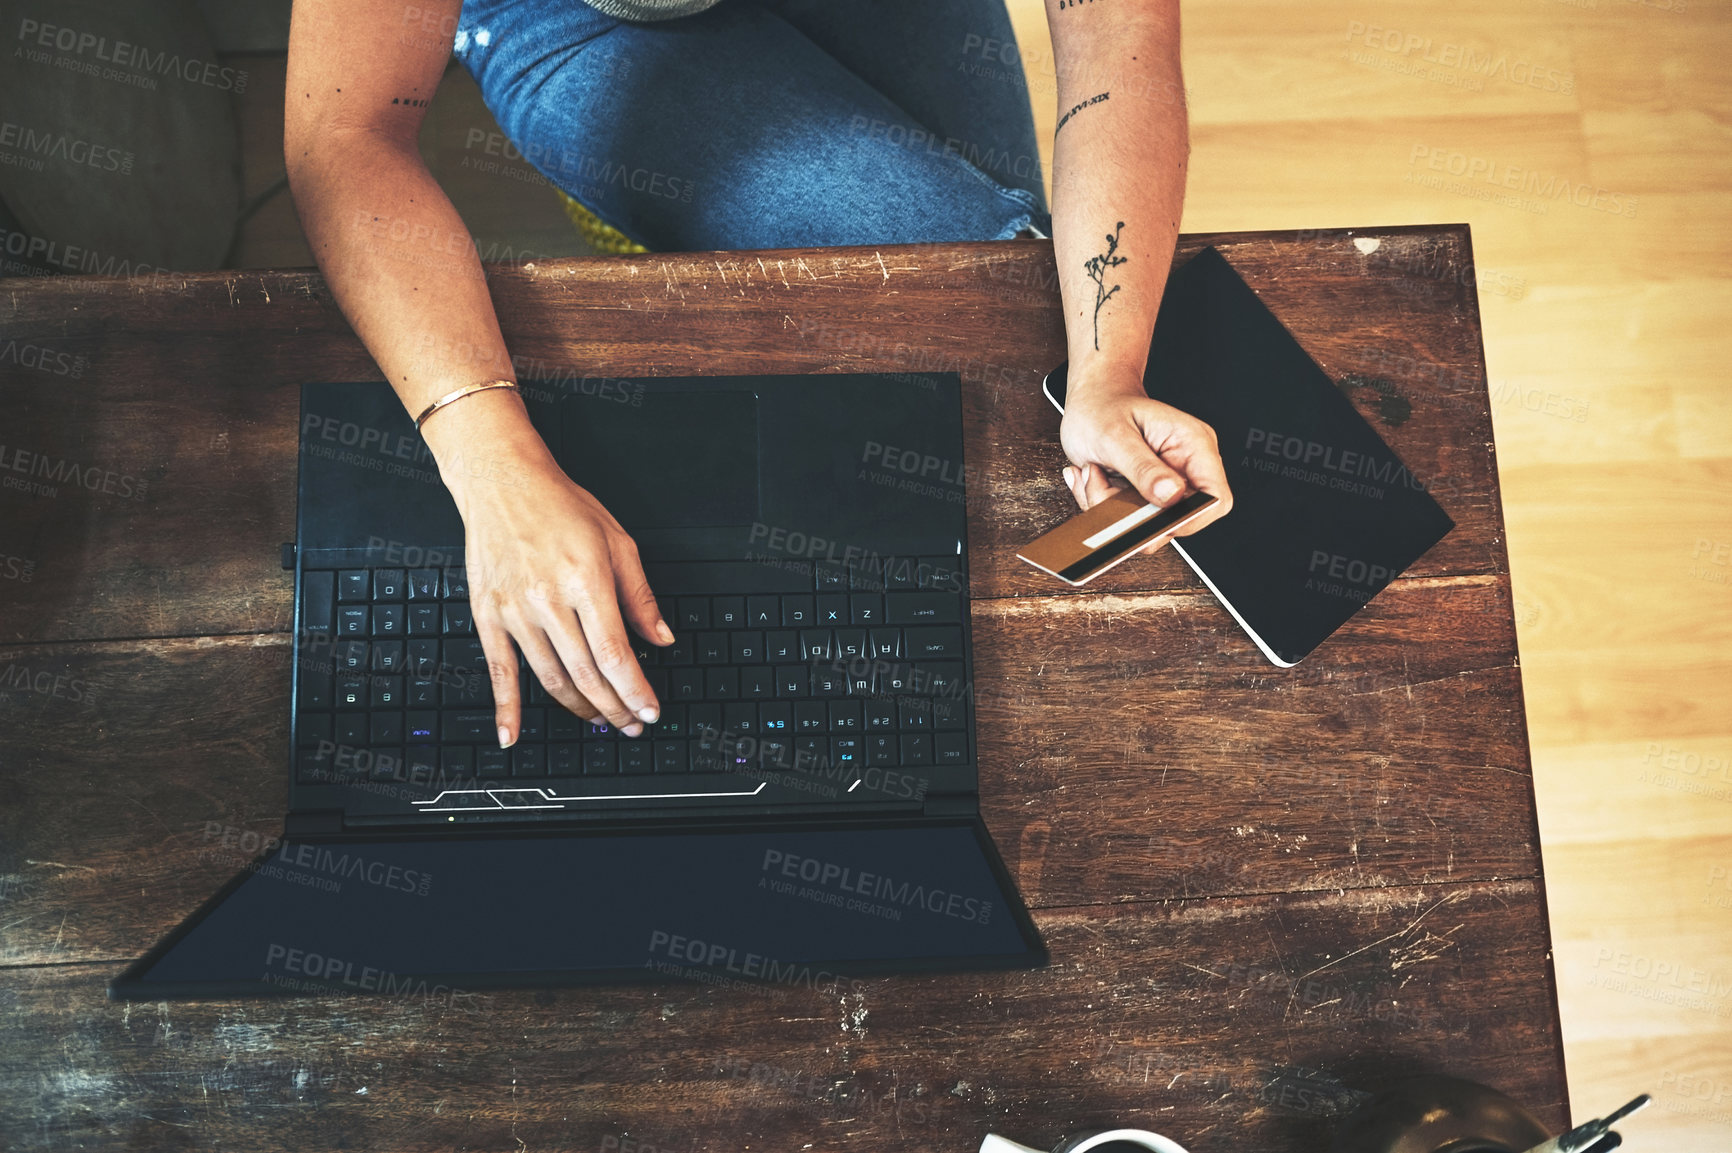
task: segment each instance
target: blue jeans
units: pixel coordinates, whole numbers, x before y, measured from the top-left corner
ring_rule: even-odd
[[[681,251],[1004,239],[1030,225],[1051,234],[1027,88],[1004,0],[728,0],[692,17],[636,24],[602,15],[578,0],[464,0],[455,53],[473,76],[500,126],[529,162],[602,220],[653,251]]]

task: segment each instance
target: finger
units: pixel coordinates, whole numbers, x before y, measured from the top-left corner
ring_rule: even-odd
[[[496,722],[500,747],[505,749],[515,743],[520,732],[521,713],[516,654],[511,637],[498,619],[490,614],[484,618],[478,613],[475,619],[476,628],[486,659],[495,702]]]
[[[1076,467],[1067,465],[1062,471],[1062,476],[1065,484],[1079,507],[1086,509],[1083,494],[1077,489],[1077,481],[1080,474]]]
[[[1178,469],[1187,479],[1191,488],[1215,496],[1217,502],[1175,535],[1186,536],[1198,531],[1229,513],[1233,506],[1233,497],[1219,451],[1215,431],[1203,421],[1187,420],[1182,424],[1166,426],[1159,439],[1150,439],[1162,459]]]
[[[606,719],[602,712],[578,690],[576,684],[568,674],[546,632],[537,626],[528,625],[518,639],[525,658],[542,685],[553,698],[575,715],[596,723],[604,723]]]
[[[1106,470],[1092,463],[1082,465],[1079,475],[1078,489],[1083,495],[1083,508],[1090,508],[1119,490],[1120,486],[1111,482],[1108,478]]]
[[[627,537],[612,549],[613,570],[616,594],[626,619],[639,635],[659,645],[672,644],[674,639],[671,627],[662,617],[654,595],[643,569],[635,544]]]
[[[1185,476],[1165,461],[1144,438],[1128,431],[1125,435],[1114,440],[1114,458],[1106,462],[1122,474],[1144,499],[1163,507],[1179,497],[1188,486]]]
[[[585,696],[595,703],[612,722],[630,737],[640,734],[645,721],[652,723],[660,716],[655,697],[638,664],[615,599],[611,580],[590,578],[570,581],[565,588],[567,609],[557,614],[547,633]]]

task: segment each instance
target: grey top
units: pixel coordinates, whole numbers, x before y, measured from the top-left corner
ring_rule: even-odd
[[[606,15],[633,21],[658,21],[691,15],[715,5],[720,0],[584,0],[589,6]]]

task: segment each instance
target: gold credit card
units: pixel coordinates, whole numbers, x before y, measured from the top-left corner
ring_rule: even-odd
[[[1202,491],[1193,493],[1163,508],[1147,502],[1134,489],[1124,488],[1036,539],[1017,553],[1018,557],[1072,585],[1081,585],[1130,556],[1155,537],[1181,526],[1211,507],[1219,499]]]

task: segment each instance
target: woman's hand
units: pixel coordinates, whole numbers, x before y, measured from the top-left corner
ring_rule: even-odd
[[[549,694],[579,717],[606,721],[632,737],[659,717],[659,705],[637,662],[625,624],[654,644],[672,644],[674,636],[661,616],[631,538],[600,502],[566,476],[531,426],[515,418],[522,404],[513,393],[498,391],[464,398],[429,419],[424,430],[464,521],[466,565],[474,623],[488,663],[502,747],[514,743],[520,732],[521,699],[514,641]]]
[[[1151,552],[1176,535],[1190,535],[1230,512],[1233,501],[1212,428],[1204,422],[1146,395],[1140,372],[1126,369],[1069,382],[1060,440],[1074,467],[1064,469],[1065,479],[1080,507],[1085,510],[1127,483],[1148,501],[1165,507],[1190,489],[1215,495],[1219,501],[1176,533],[1160,535],[1139,551]]]

